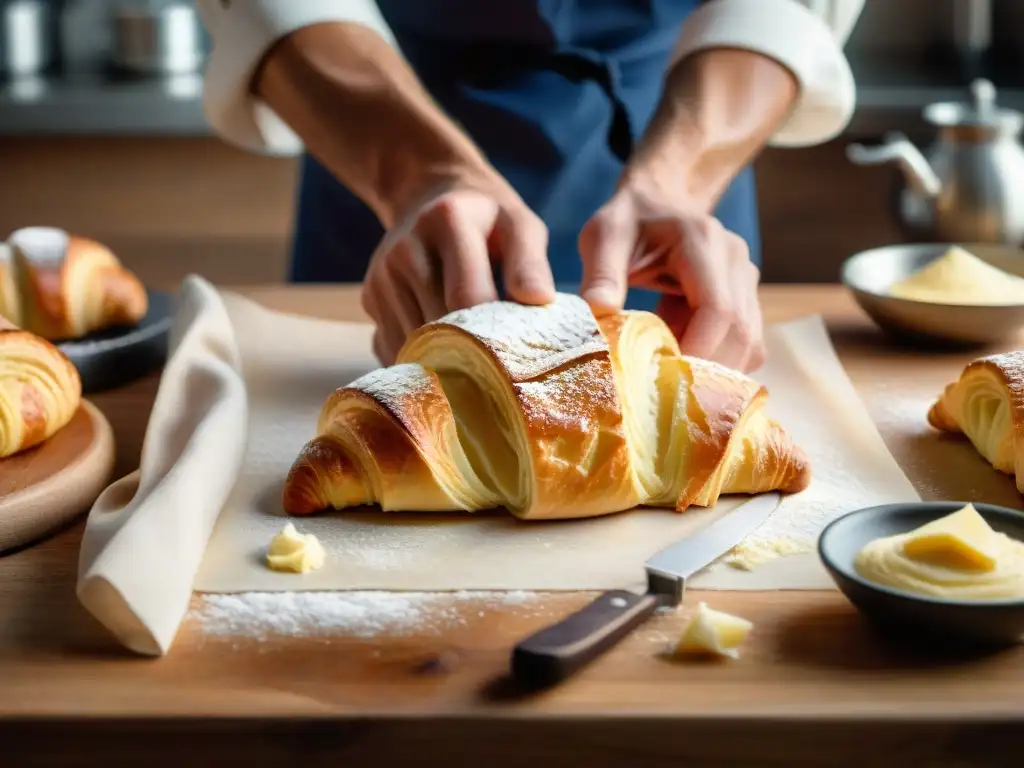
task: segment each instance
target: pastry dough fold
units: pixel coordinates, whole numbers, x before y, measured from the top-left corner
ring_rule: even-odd
[[[18,328],[0,316],[0,459],[36,446],[52,436],[69,422],[79,407],[81,396],[81,383],[77,370],[64,354],[49,342],[27,331]]]
[[[16,325],[49,340],[76,339],[106,328],[136,325],[148,311],[148,299],[145,289],[136,276],[124,267],[108,248],[95,241],[71,235],[57,228],[32,227],[16,231],[5,245],[0,245],[0,315]]]
[[[654,313],[628,311],[598,320],[580,298],[561,294],[553,304],[541,308],[500,301],[450,314],[410,335],[395,366],[375,371],[330,395],[321,412],[316,437],[304,447],[288,475],[283,498],[285,510],[293,515],[378,502],[383,510],[478,510],[502,506],[523,519],[553,519],[600,516],[642,505],[667,506],[681,511],[692,505],[711,506],[723,494],[803,490],[811,479],[808,461],[780,427],[761,412],[768,392],[749,377],[707,361],[683,356],[670,330]]]
[[[1018,490],[1024,493],[1024,350],[981,357],[969,363],[963,370],[957,380],[947,385],[928,411],[928,421],[935,429],[965,436],[984,459],[1000,472],[1014,476]]]

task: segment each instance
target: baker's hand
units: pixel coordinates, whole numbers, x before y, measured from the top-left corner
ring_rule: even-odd
[[[763,363],[762,318],[757,294],[760,272],[750,260],[746,243],[697,206],[670,204],[629,186],[621,188],[591,219],[581,233],[579,245],[583,263],[582,295],[598,315],[622,309],[628,285],[663,291],[658,313],[678,337],[683,352],[745,371],[755,370]]]
[[[373,350],[384,365],[391,365],[408,335],[425,323],[436,319],[451,311],[498,299],[491,262],[500,261],[507,297],[526,304],[542,304],[555,300],[554,283],[547,257],[547,228],[502,179],[486,177],[446,182],[398,218],[398,223],[389,230],[372,257],[362,291],[362,306],[377,324]]]

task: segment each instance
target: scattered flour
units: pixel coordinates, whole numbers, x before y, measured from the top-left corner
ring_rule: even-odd
[[[243,636],[260,638],[274,636],[314,636],[319,634],[336,633],[365,638],[424,629],[441,629],[461,624],[467,605],[476,604],[478,608],[495,609],[527,605],[541,600],[542,594],[523,591],[501,592],[464,591],[448,593],[363,591],[359,592],[265,592],[202,595],[200,604],[193,609],[190,618],[197,621],[205,634],[216,636]]]

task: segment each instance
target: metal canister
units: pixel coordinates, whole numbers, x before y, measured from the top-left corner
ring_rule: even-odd
[[[51,3],[46,0],[0,0],[0,73],[12,76],[24,76],[40,74],[49,68],[55,60],[56,38],[55,14]]]
[[[194,6],[186,2],[144,2],[134,4],[122,3],[113,13],[114,64],[123,70],[146,75],[170,75],[191,73],[200,69],[205,58],[205,39],[201,22]]]

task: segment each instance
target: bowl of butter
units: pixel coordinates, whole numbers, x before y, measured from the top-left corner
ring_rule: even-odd
[[[841,269],[841,280],[867,315],[881,328],[908,341],[971,345],[983,345],[1004,340],[1024,328],[1024,251],[1013,247],[994,244],[937,244],[888,245],[861,252],[847,259]]]
[[[863,614],[878,625],[927,642],[1000,646],[1018,643],[1024,636],[1024,512],[994,505],[959,502],[919,502],[879,506],[851,512],[831,523],[820,535],[818,547],[820,558],[841,591]]]

